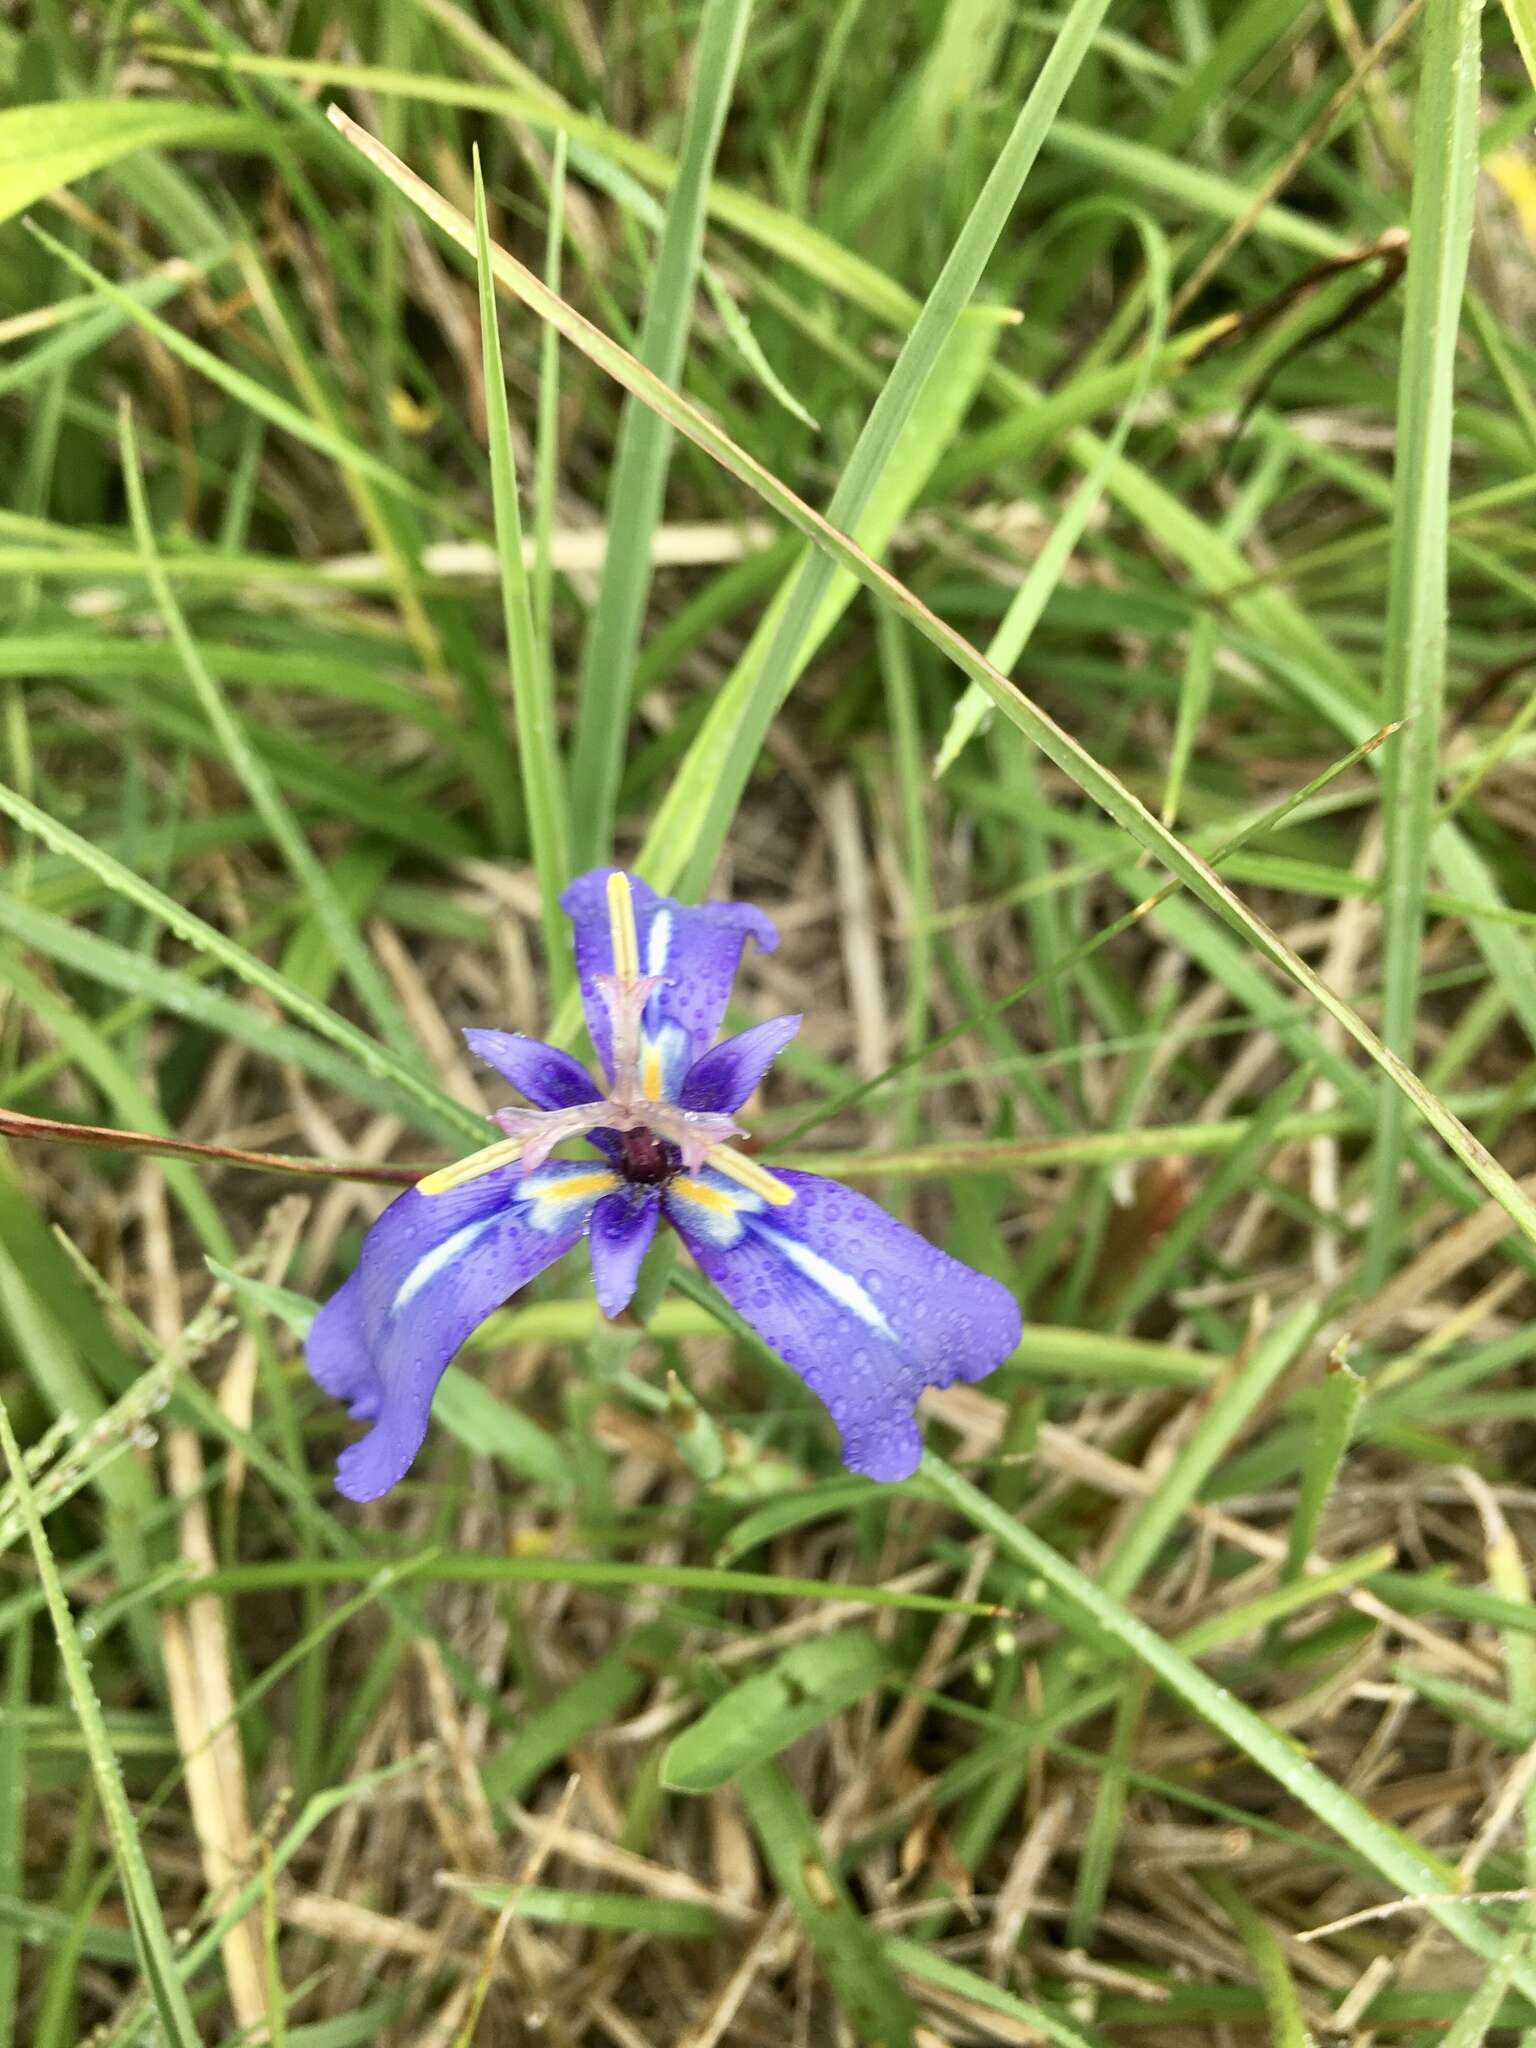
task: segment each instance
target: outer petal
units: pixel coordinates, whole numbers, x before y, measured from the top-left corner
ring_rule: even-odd
[[[589,1247],[596,1298],[605,1317],[620,1315],[634,1296],[641,1265],[653,1238],[660,1214],[660,1196],[657,1187],[627,1184],[602,1197],[592,1212],[589,1233]]]
[[[892,1481],[910,1477],[922,1455],[914,1408],[923,1389],[982,1378],[1004,1360],[1018,1343],[1022,1317],[1006,1288],[949,1257],[858,1193],[836,1182],[791,1170],[777,1173],[797,1194],[792,1205],[771,1208],[750,1192],[708,1171],[673,1181],[666,1194],[667,1212],[707,1277],[826,1404],[842,1436],[845,1465],[874,1479]]]
[[[401,1195],[379,1218],[365,1240],[358,1269],[316,1317],[305,1350],[312,1376],[375,1427],[341,1455],[337,1479],[339,1491],[357,1502],[377,1498],[401,1479],[420,1449],[437,1385],[454,1354],[475,1327],[521,1287],[580,1239],[594,1204],[618,1182],[605,1167],[557,1162],[524,1176],[510,1168],[439,1196]]]
[[[654,1076],[654,1099],[674,1100],[688,1068],[713,1041],[723,1017],[742,950],[749,936],[765,951],[775,950],[778,937],[771,919],[753,905],[719,902],[690,907],[656,894],[645,882],[630,876],[642,973],[664,977],[646,1007],[644,1025],[647,1077]],[[594,980],[614,967],[605,887],[612,868],[590,870],[569,884],[560,901],[573,922],[577,966],[587,1025],[604,1068],[611,1073],[611,1032],[609,1015]]]
[[[306,1360],[311,1376],[326,1393],[347,1404],[356,1419],[373,1419],[383,1393],[370,1356],[363,1327],[361,1281],[356,1271],[318,1312],[306,1339]]]
[[[473,1053],[500,1073],[508,1082],[539,1109],[556,1110],[584,1105],[601,1099],[602,1092],[585,1069],[571,1054],[527,1036],[490,1029],[470,1028],[463,1034]]]
[[[686,1073],[677,1100],[686,1110],[731,1113],[740,1107],[756,1089],[777,1056],[797,1033],[802,1020],[799,1015],[787,1015],[764,1022],[719,1043],[701,1055]]]

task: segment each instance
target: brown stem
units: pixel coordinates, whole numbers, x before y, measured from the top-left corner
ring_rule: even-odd
[[[37,1117],[9,1109],[0,1109],[0,1138],[47,1140],[156,1155],[210,1160],[243,1168],[307,1177],[405,1187],[414,1185],[431,1168],[411,1165],[371,1165],[359,1162],[334,1162],[261,1152],[146,1133]]]

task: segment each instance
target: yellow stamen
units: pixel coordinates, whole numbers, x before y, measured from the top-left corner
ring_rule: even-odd
[[[435,1171],[416,1183],[417,1193],[430,1196],[448,1192],[516,1160],[524,1149],[523,1138],[506,1138]]]
[[[707,1164],[775,1206],[788,1206],[795,1198],[795,1191],[750,1157],[723,1146],[716,1146],[709,1154]]]
[[[615,977],[622,983],[638,980],[640,968],[637,932],[631,887],[628,876],[620,870],[608,876],[607,896]]]

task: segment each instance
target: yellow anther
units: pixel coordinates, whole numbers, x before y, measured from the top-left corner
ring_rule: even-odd
[[[521,1138],[506,1138],[431,1173],[416,1183],[416,1192],[429,1196],[445,1193],[471,1182],[516,1160],[524,1149],[525,1140]]]
[[[727,1176],[774,1206],[787,1206],[795,1200],[795,1191],[749,1156],[733,1151],[730,1147],[718,1146],[710,1150],[706,1164]]]
[[[640,966],[638,939],[630,880],[624,872],[616,871],[608,877],[607,898],[612,944],[614,975],[620,983],[632,983],[639,978]]]

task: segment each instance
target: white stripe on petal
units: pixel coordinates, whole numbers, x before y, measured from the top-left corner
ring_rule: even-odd
[[[895,1335],[879,1306],[856,1278],[797,1240],[776,1231],[763,1231],[762,1235],[806,1278],[837,1303],[848,1310],[869,1328],[895,1342]]]
[[[497,1213],[466,1225],[428,1253],[410,1269],[392,1301],[389,1312],[392,1316],[401,1313],[435,1276],[462,1256],[472,1244],[495,1225],[500,1219]]]
[[[671,909],[662,908],[653,918],[647,938],[645,971],[649,975],[662,975],[665,971],[673,922]]]

